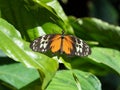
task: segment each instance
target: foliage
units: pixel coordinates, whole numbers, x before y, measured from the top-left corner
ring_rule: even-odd
[[[120,47],[120,42],[118,42],[120,37],[120,27],[118,26],[111,25],[98,19],[94,18],[84,18],[78,19],[71,17],[66,16],[60,5],[57,0],[40,0],[42,1],[36,0],[11,0],[13,1],[0,0],[0,8],[1,12],[0,25],[0,51],[1,49],[0,56],[0,77],[1,85],[0,89],[3,90],[9,89],[20,90],[45,90],[43,89],[50,90],[67,90],[65,89],[74,90],[101,90],[101,84],[99,80],[95,75],[103,75],[110,72],[114,71],[120,75],[120,51],[119,53]],[[60,58],[67,69],[65,70],[58,70],[59,65],[58,60],[54,57],[49,57],[44,54],[32,51],[29,47],[30,41],[44,34],[61,33],[62,29],[66,30],[66,34],[73,34],[82,39],[87,41],[90,46],[92,50],[92,54],[87,57],[66,57]],[[19,61],[21,63],[15,63]]]

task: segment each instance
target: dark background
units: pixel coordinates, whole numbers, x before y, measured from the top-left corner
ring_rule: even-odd
[[[120,25],[120,0],[59,0],[59,1],[63,8],[65,12],[68,16],[70,15],[74,16],[78,18],[85,17],[95,17],[103,20],[112,24]]]

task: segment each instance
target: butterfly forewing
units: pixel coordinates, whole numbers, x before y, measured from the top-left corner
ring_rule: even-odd
[[[30,48],[34,51],[41,52],[45,52],[49,50],[50,48],[51,38],[55,36],[54,34],[47,34],[49,35],[44,35],[36,39],[30,44]]]
[[[91,54],[91,52],[90,48],[86,43],[86,42],[81,39],[78,38],[74,36],[70,35],[71,39],[72,37],[73,43],[73,50],[71,50],[71,55],[82,56],[86,56],[90,54]]]

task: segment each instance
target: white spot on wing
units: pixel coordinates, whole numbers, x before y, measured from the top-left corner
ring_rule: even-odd
[[[76,52],[79,52],[77,53],[81,52],[82,53],[83,44],[82,40],[78,39],[75,39],[76,43]],[[78,43],[78,40],[80,40],[80,43]]]
[[[48,43],[45,42],[48,42],[49,38],[49,37],[48,35],[47,39],[44,39],[45,36],[42,36],[40,44],[40,48],[43,48],[41,47],[45,48],[46,48],[46,47]],[[43,42],[44,42],[44,43],[43,44]]]

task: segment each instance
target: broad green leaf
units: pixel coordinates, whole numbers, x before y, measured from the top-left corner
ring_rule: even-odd
[[[8,88],[14,89],[18,89],[16,90],[20,89],[25,86],[29,84],[35,80],[39,78],[39,75],[37,71],[38,70],[27,68],[23,65],[20,63],[13,63],[15,64],[4,65],[0,66],[0,80],[4,81],[6,84],[2,84],[5,85],[6,87],[10,85],[6,85],[9,84],[12,86]],[[40,86],[39,84],[39,88],[40,90]],[[40,84],[40,81],[39,82]],[[35,89],[35,86],[34,87]]]
[[[98,63],[100,63],[104,64],[108,66],[114,70],[118,73],[120,74],[120,52],[117,50],[106,48],[101,48],[96,47],[92,48],[92,53],[89,57],[90,59]]]
[[[106,47],[115,48],[120,50],[120,46],[119,48],[120,44],[119,40],[120,38],[120,27],[118,26],[113,25],[109,24],[108,23],[95,18],[86,18],[78,19],[76,22],[76,19],[70,18],[70,21],[75,30],[76,35],[79,37],[84,38],[84,39],[98,42],[99,44]]]
[[[0,49],[7,55],[11,58],[17,61],[24,63],[27,67],[39,69],[41,73],[42,75],[43,73],[43,78],[40,79],[44,79],[43,87],[44,89],[46,85],[47,85],[49,81],[54,75],[58,67],[58,65],[57,61],[54,60],[42,54],[34,52],[29,48],[29,43],[28,43],[23,40],[22,39],[19,32],[11,25],[7,22],[4,20],[0,18]]]
[[[59,0],[40,0],[40,2],[44,3],[49,6],[52,7],[58,16],[61,17],[62,20],[64,21],[68,21],[67,17],[62,8],[58,1]],[[37,0],[33,0],[36,1],[37,3]]]
[[[87,57],[82,58],[76,57],[72,58],[70,61],[71,64],[73,68],[81,69],[87,71],[91,72],[98,75],[103,75],[109,72],[110,72],[111,69],[115,70],[119,75],[120,73],[120,52],[118,50],[107,48],[97,47],[93,47],[92,50],[92,54]],[[111,68],[108,68],[109,67]]]
[[[83,71],[90,72],[95,75],[99,76],[103,76],[111,72],[112,71],[111,68],[106,65],[102,63],[98,63],[91,59],[87,57],[82,58],[78,57],[75,57],[68,62],[70,62],[73,69],[78,69]]]
[[[42,35],[46,33],[48,34],[53,33],[61,33],[61,30],[63,29],[67,31],[65,32],[73,33],[71,26],[67,23],[67,18],[61,8],[60,12],[56,10],[62,6],[60,6],[57,0],[46,1],[47,3],[42,2],[44,1],[38,0],[22,0],[16,1],[18,0],[7,1],[1,0],[0,2],[1,14],[2,18],[3,18],[13,25],[19,30],[23,38],[27,40],[28,41],[33,40],[33,39]],[[50,27],[51,27],[51,29],[45,28],[45,31],[43,26],[47,25],[46,24]],[[54,26],[50,26],[49,24],[46,23],[55,24],[56,27],[58,27],[58,28],[54,28]],[[65,19],[60,18],[60,16],[63,15]],[[54,7],[50,7],[53,6],[54,4]],[[62,28],[61,29],[57,29],[60,28]],[[13,14],[14,12],[14,16]]]
[[[79,19],[75,22],[76,19],[74,18],[70,18],[71,25],[74,27],[76,35],[81,38],[85,38],[83,39],[88,40],[99,42],[97,43],[100,44],[102,46],[114,48],[120,49],[119,46],[120,46],[120,42],[118,42],[120,37],[120,27],[118,26],[111,25],[98,19],[94,18],[87,18]],[[71,61],[75,64],[72,64],[76,67],[77,65],[79,69],[81,66],[83,70],[84,69],[85,70],[94,72],[95,69],[102,70],[103,68],[104,72],[103,70],[104,73],[106,69],[106,72],[108,72],[108,68],[103,66],[103,64],[110,67],[111,68],[116,71],[118,72],[116,73],[120,73],[120,67],[119,69],[120,63],[119,61],[120,57],[120,52],[116,50],[107,48],[102,48],[98,47],[100,48],[95,47],[97,48],[92,48],[92,54],[87,58],[76,58],[76,61]],[[98,63],[91,62],[94,61]],[[113,56],[114,51],[115,53]],[[87,66],[87,67],[83,67],[85,66]],[[98,72],[98,71],[96,72],[97,74]],[[89,43],[91,43],[90,41]],[[102,62],[102,66],[101,64]],[[88,68],[88,70],[86,69]]]
[[[89,73],[77,70],[60,70],[62,71],[58,71],[55,76],[50,83],[46,90],[101,90],[101,85],[98,79],[93,75]],[[74,78],[78,80],[76,82],[74,79]],[[74,75],[77,77],[73,77],[73,73]]]
[[[60,27],[64,30],[69,33],[73,33],[73,29],[72,29],[71,25],[69,25],[67,16],[65,14],[62,8],[57,0],[50,0],[46,1],[40,0],[42,1],[34,0],[33,0],[37,7],[34,7],[30,5],[31,1],[30,3],[29,0],[28,0],[27,4],[28,3],[27,7],[31,10],[33,11],[31,13],[35,12],[35,9],[39,10],[38,15],[40,15],[43,17],[38,17],[37,20],[41,19],[40,20],[39,24],[40,23],[48,23],[52,22]],[[48,30],[49,31],[53,31],[54,34],[55,32],[56,31],[62,31],[60,30],[51,30],[47,29],[46,34]],[[46,20],[47,20],[47,22],[43,22]],[[52,27],[53,29],[55,28],[53,27]],[[48,26],[50,26],[49,24]]]
[[[61,17],[62,20],[64,21],[68,21],[68,18],[64,12],[61,6],[58,1],[59,0],[53,0],[46,3],[46,4],[54,9],[58,16]]]

